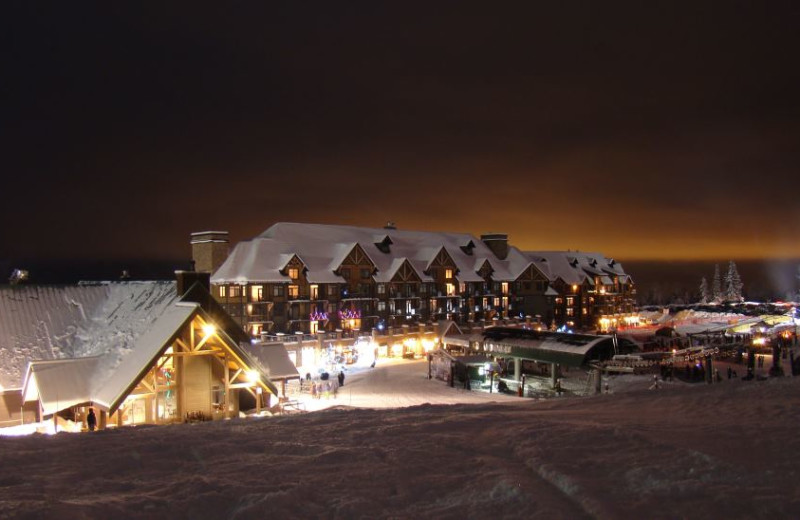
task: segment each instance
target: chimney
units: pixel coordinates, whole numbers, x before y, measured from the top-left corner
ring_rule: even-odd
[[[396,230],[397,228],[394,222],[390,221],[385,224],[384,229],[389,230]]]
[[[488,234],[481,235],[481,239],[490,250],[496,255],[498,259],[503,260],[508,256],[508,235],[501,233],[490,233]]]
[[[229,253],[229,240],[227,231],[205,231],[191,234],[192,256],[192,262],[196,271],[201,272],[212,273],[218,269],[226,259]]]

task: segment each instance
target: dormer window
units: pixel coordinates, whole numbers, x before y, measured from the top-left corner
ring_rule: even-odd
[[[473,254],[473,250],[475,246],[475,245],[471,239],[470,241],[460,247],[461,250],[466,254],[471,256]]]
[[[299,278],[299,269],[295,267],[292,267],[288,269],[288,276],[293,280],[295,280]]]

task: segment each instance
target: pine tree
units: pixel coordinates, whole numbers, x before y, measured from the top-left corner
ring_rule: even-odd
[[[740,302],[743,300],[742,295],[742,290],[743,284],[742,282],[734,261],[729,261],[729,267],[725,279],[726,284],[725,297],[725,301],[736,302]]]
[[[711,294],[713,302],[717,303],[721,303],[723,300],[722,288],[720,271],[719,269],[719,265],[715,263],[715,268],[714,275],[712,281],[712,294]]]
[[[706,277],[702,277],[702,278],[699,290],[700,290],[700,303],[705,304],[709,303],[711,296]]]

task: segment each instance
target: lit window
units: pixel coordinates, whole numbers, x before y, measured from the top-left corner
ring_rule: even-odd
[[[384,312],[386,309],[386,302],[382,301],[379,301],[377,304],[377,310],[380,312]]]
[[[334,296],[338,295],[338,286],[335,284],[329,284],[327,287],[327,292],[328,296]]]
[[[288,270],[288,274],[290,278],[294,280],[299,278],[299,269],[297,268],[289,268]]]
[[[574,298],[572,297],[567,297],[566,299],[566,303],[569,307],[570,306],[574,305]]]
[[[385,284],[378,284],[377,287],[377,293],[380,294],[385,294]]]
[[[231,286],[230,289],[230,297],[239,297],[241,294],[241,287],[239,286]]]
[[[299,287],[296,285],[289,285],[288,288],[288,296],[291,298],[297,298],[299,294]]]
[[[219,289],[219,296],[224,298],[225,296],[226,298],[227,290],[226,292],[227,287],[225,286],[220,286]]]
[[[501,285],[501,290],[502,294],[507,295],[508,293],[508,284],[507,282],[503,282]]]
[[[451,296],[455,295],[455,285],[451,283],[447,283],[446,286],[446,294],[447,296]]]
[[[313,300],[317,300],[318,298],[318,285],[310,285],[310,299]]]
[[[255,286],[250,286],[251,292],[251,300],[254,301],[258,301],[262,300],[263,294],[263,286],[259,285]]]
[[[453,270],[448,268],[449,269],[445,269],[445,278],[447,279],[451,279],[453,276]]]

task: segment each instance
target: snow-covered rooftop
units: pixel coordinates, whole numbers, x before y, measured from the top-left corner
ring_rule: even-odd
[[[41,361],[107,355],[122,356],[131,350],[137,340],[177,299],[175,282],[153,281],[149,282],[117,282],[82,284],[70,286],[19,286],[0,288],[0,387],[5,388],[20,388],[29,362],[36,360]]]
[[[404,262],[408,262],[422,281],[432,281],[426,273],[437,256],[443,251],[452,258],[457,270],[456,277],[460,282],[481,282],[485,280],[477,273],[488,262],[494,281],[514,281],[532,264],[551,282],[559,278],[570,284],[579,284],[587,280],[593,285],[595,275],[602,279],[601,283],[611,283],[611,276],[619,276],[624,283],[628,278],[619,263],[601,254],[557,251],[523,252],[509,245],[507,258],[501,259],[480,239],[465,233],[416,231],[348,226],[298,223],[277,223],[253,239],[239,243],[224,263],[212,276],[212,283],[254,283],[287,282],[290,278],[281,272],[295,255],[307,268],[308,281],[312,283],[340,283],[344,281],[335,271],[356,246],[360,247],[376,267],[375,281],[388,283]]]

